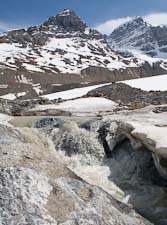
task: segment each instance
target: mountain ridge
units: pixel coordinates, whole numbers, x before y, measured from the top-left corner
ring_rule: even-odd
[[[46,94],[82,86],[86,84],[89,85],[102,83],[148,76],[165,74],[167,68],[161,61],[157,61],[150,63],[149,60],[133,57],[126,58],[111,48],[103,36],[97,31],[88,27],[85,22],[71,10],[66,9],[55,16],[51,17],[42,24],[38,26],[30,27],[26,29],[22,29],[11,31],[0,37],[0,96],[10,93],[14,93],[18,96],[26,98],[32,98],[37,97],[42,94]]]

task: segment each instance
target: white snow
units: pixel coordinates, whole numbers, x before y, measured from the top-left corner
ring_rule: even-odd
[[[8,100],[15,100],[16,99],[16,95],[12,93],[7,94],[2,96],[0,96],[0,98]]]
[[[17,94],[11,93],[7,94],[2,96],[0,96],[0,98],[8,100],[14,100],[18,97],[21,97],[26,95],[26,92],[21,92],[19,93],[15,93]]]
[[[73,112],[95,112],[108,111],[112,111],[117,105],[117,103],[107,99],[99,97],[92,97],[88,98],[83,98],[72,100],[67,101],[59,104],[51,105],[40,105],[36,106],[33,110],[39,110],[54,109],[58,109]]]
[[[2,89],[4,89],[8,88],[8,85],[2,85],[4,84],[0,85],[1,90]]]
[[[111,84],[109,83],[105,83],[107,84],[103,84],[91,86],[79,88],[77,88],[70,90],[54,93],[52,94],[44,95],[41,97],[49,98],[47,99],[52,100],[56,99],[61,98],[65,100],[71,99],[84,96],[85,95],[90,91],[97,88],[107,85]]]
[[[32,84],[32,86],[35,91],[38,95],[42,94],[44,92],[41,90],[41,86],[39,82],[38,84]]]
[[[20,92],[22,93],[17,93],[17,97],[21,97],[26,95],[26,92]]]
[[[120,83],[124,83],[130,86],[135,88],[139,88],[146,91],[152,91],[150,90],[157,91],[167,91],[167,75],[160,75],[158,76],[149,77],[145,78],[135,79],[131,80],[123,81]]]
[[[81,70],[85,69],[90,66],[98,66],[102,67],[107,68],[111,70],[135,66],[133,62],[128,65],[111,50],[110,50],[105,43],[100,40],[89,40],[77,37],[70,38],[50,38],[47,44],[37,49],[39,50],[28,47],[26,48],[22,48],[18,45],[14,44],[0,44],[0,62],[2,63],[1,67],[7,66],[12,69],[18,69],[15,65],[16,60],[22,61],[22,66],[26,69],[33,72],[45,72],[45,69],[49,70],[54,73],[58,73],[57,69],[62,73],[71,73],[80,74]]]
[[[153,113],[153,108],[154,110],[155,106],[149,106],[139,110],[118,112],[117,114],[113,114],[112,116],[108,116],[104,119],[106,120],[110,120],[110,119],[118,121],[122,121],[123,123],[131,125],[133,127],[133,131],[131,133],[134,137],[142,141],[150,150],[150,151],[157,152],[158,154],[165,155],[166,159],[167,157],[167,116],[165,112],[163,113]]]
[[[42,70],[36,66],[31,64],[25,63],[21,64],[28,70],[30,71],[39,72],[43,72],[43,70]]]
[[[158,149],[165,149],[164,155],[165,153],[167,156],[166,148],[167,150],[167,127],[157,127],[152,125],[148,125],[142,126],[140,124],[136,125],[135,123],[135,128],[133,132],[131,133],[134,135],[142,138],[142,136],[145,136],[146,141],[149,142],[149,140],[152,140],[156,144],[155,148]]]

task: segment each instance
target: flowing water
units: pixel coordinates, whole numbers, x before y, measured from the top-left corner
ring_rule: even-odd
[[[167,189],[167,180],[163,179],[160,175],[154,163],[153,157],[151,152],[144,148],[138,150],[134,150],[128,140],[126,140],[115,148],[112,154],[112,157],[105,162],[109,167],[111,172],[109,178],[113,182],[125,193],[126,197],[128,203],[132,204],[136,211],[155,224],[159,225],[163,225],[167,224],[167,197],[166,193]]]
[[[142,148],[137,150],[132,147],[129,140],[126,139],[115,147],[108,157],[106,156],[106,152],[102,143],[99,143],[99,139],[96,132],[88,132],[85,128],[80,128],[74,123],[66,123],[62,128],[56,130],[52,136],[55,147],[61,155],[63,154],[64,159],[69,167],[85,180],[93,185],[97,185],[107,191],[119,200],[132,205],[136,211],[152,222],[157,225],[167,225],[167,180],[162,177],[156,168],[152,154],[147,148]]]

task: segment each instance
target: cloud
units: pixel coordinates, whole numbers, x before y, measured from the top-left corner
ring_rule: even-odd
[[[167,13],[152,13],[154,14],[145,15],[143,18],[145,21],[151,24],[156,26],[161,25],[167,25]]]
[[[133,18],[131,17],[124,17],[126,18],[121,18],[110,20],[107,21],[103,23],[96,26],[95,29],[96,29],[100,32],[104,34],[109,34],[116,28],[126,22],[130,21]]]
[[[8,23],[1,21],[0,22],[0,33],[1,33],[15,29],[19,29],[17,28],[21,27],[15,24]]]
[[[104,34],[111,34],[114,29],[127,22],[133,19],[135,17],[125,17],[121,18],[109,20],[94,27],[98,30],[98,31]],[[143,18],[146,22],[155,26],[162,25],[167,25],[167,13],[151,13],[153,14],[148,14],[143,16]]]

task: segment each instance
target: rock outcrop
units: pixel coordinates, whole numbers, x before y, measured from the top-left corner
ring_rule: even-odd
[[[88,92],[87,96],[92,97],[100,97],[102,96],[114,101],[120,104],[121,105],[132,107],[132,109],[143,107],[147,105],[160,105],[167,104],[167,92],[165,91],[149,91],[151,92],[141,90],[141,89],[134,88],[125,84],[121,83],[116,83],[109,85],[98,88]]]

